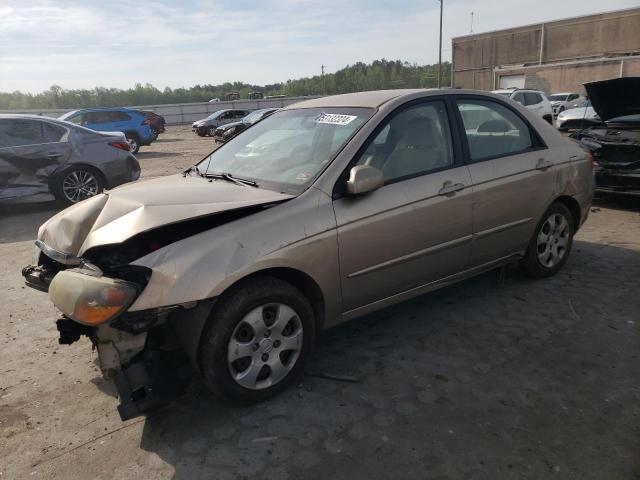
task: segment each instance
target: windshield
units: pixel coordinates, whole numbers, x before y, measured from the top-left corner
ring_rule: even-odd
[[[236,178],[254,181],[260,187],[295,194],[302,192],[322,171],[332,160],[350,138],[374,113],[374,109],[364,108],[321,108],[285,110],[277,112],[261,121],[223,145],[198,164],[198,170],[202,175],[229,174]]]
[[[492,92],[504,96],[508,97],[510,96],[512,92],[510,91],[495,91],[497,92]]]
[[[219,110],[221,111],[217,111],[210,115],[211,116],[206,117],[206,120],[210,120],[213,119],[218,118],[219,115],[225,111],[223,110]]]
[[[568,95],[564,94],[556,94],[548,97],[549,100],[552,101],[566,101],[568,97]]]

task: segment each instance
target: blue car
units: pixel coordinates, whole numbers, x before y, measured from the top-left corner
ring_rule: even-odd
[[[96,131],[119,132],[124,133],[132,153],[137,153],[140,147],[146,145],[150,145],[153,140],[153,135],[149,120],[142,113],[132,109],[124,108],[92,108],[72,111],[59,117],[59,119],[73,123]]]

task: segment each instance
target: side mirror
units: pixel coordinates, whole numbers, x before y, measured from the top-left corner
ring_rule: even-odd
[[[384,178],[382,172],[377,168],[367,165],[357,165],[351,168],[349,178],[347,181],[347,192],[351,195],[357,195],[373,191],[383,186],[384,182]]]

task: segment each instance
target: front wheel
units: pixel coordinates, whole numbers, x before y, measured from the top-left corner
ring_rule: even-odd
[[[575,230],[574,221],[570,211],[564,204],[556,202],[546,211],[538,225],[528,246],[526,254],[520,264],[521,269],[528,275],[535,278],[542,278],[554,275],[560,270],[566,261],[571,250]]]
[[[209,127],[207,133],[209,136],[213,137],[215,134],[216,127],[212,126],[213,127]]]
[[[271,397],[290,385],[302,372],[304,364],[311,350],[315,335],[315,323],[313,311],[309,302],[299,290],[287,282],[271,277],[259,277],[235,288],[220,299],[205,327],[200,343],[199,364],[206,385],[220,398],[242,404],[256,403]]]

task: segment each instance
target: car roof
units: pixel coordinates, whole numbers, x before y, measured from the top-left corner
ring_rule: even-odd
[[[62,123],[66,124],[69,122],[62,121],[56,118],[43,115],[11,113],[3,114],[0,113],[0,119],[21,119],[42,120],[47,121],[55,123]]]
[[[353,93],[333,95],[304,101],[285,107],[284,110],[290,109],[328,107],[363,107],[376,108],[392,99],[417,93],[431,90],[436,91],[445,91],[436,89],[397,89],[393,90],[383,90],[359,92]]]

